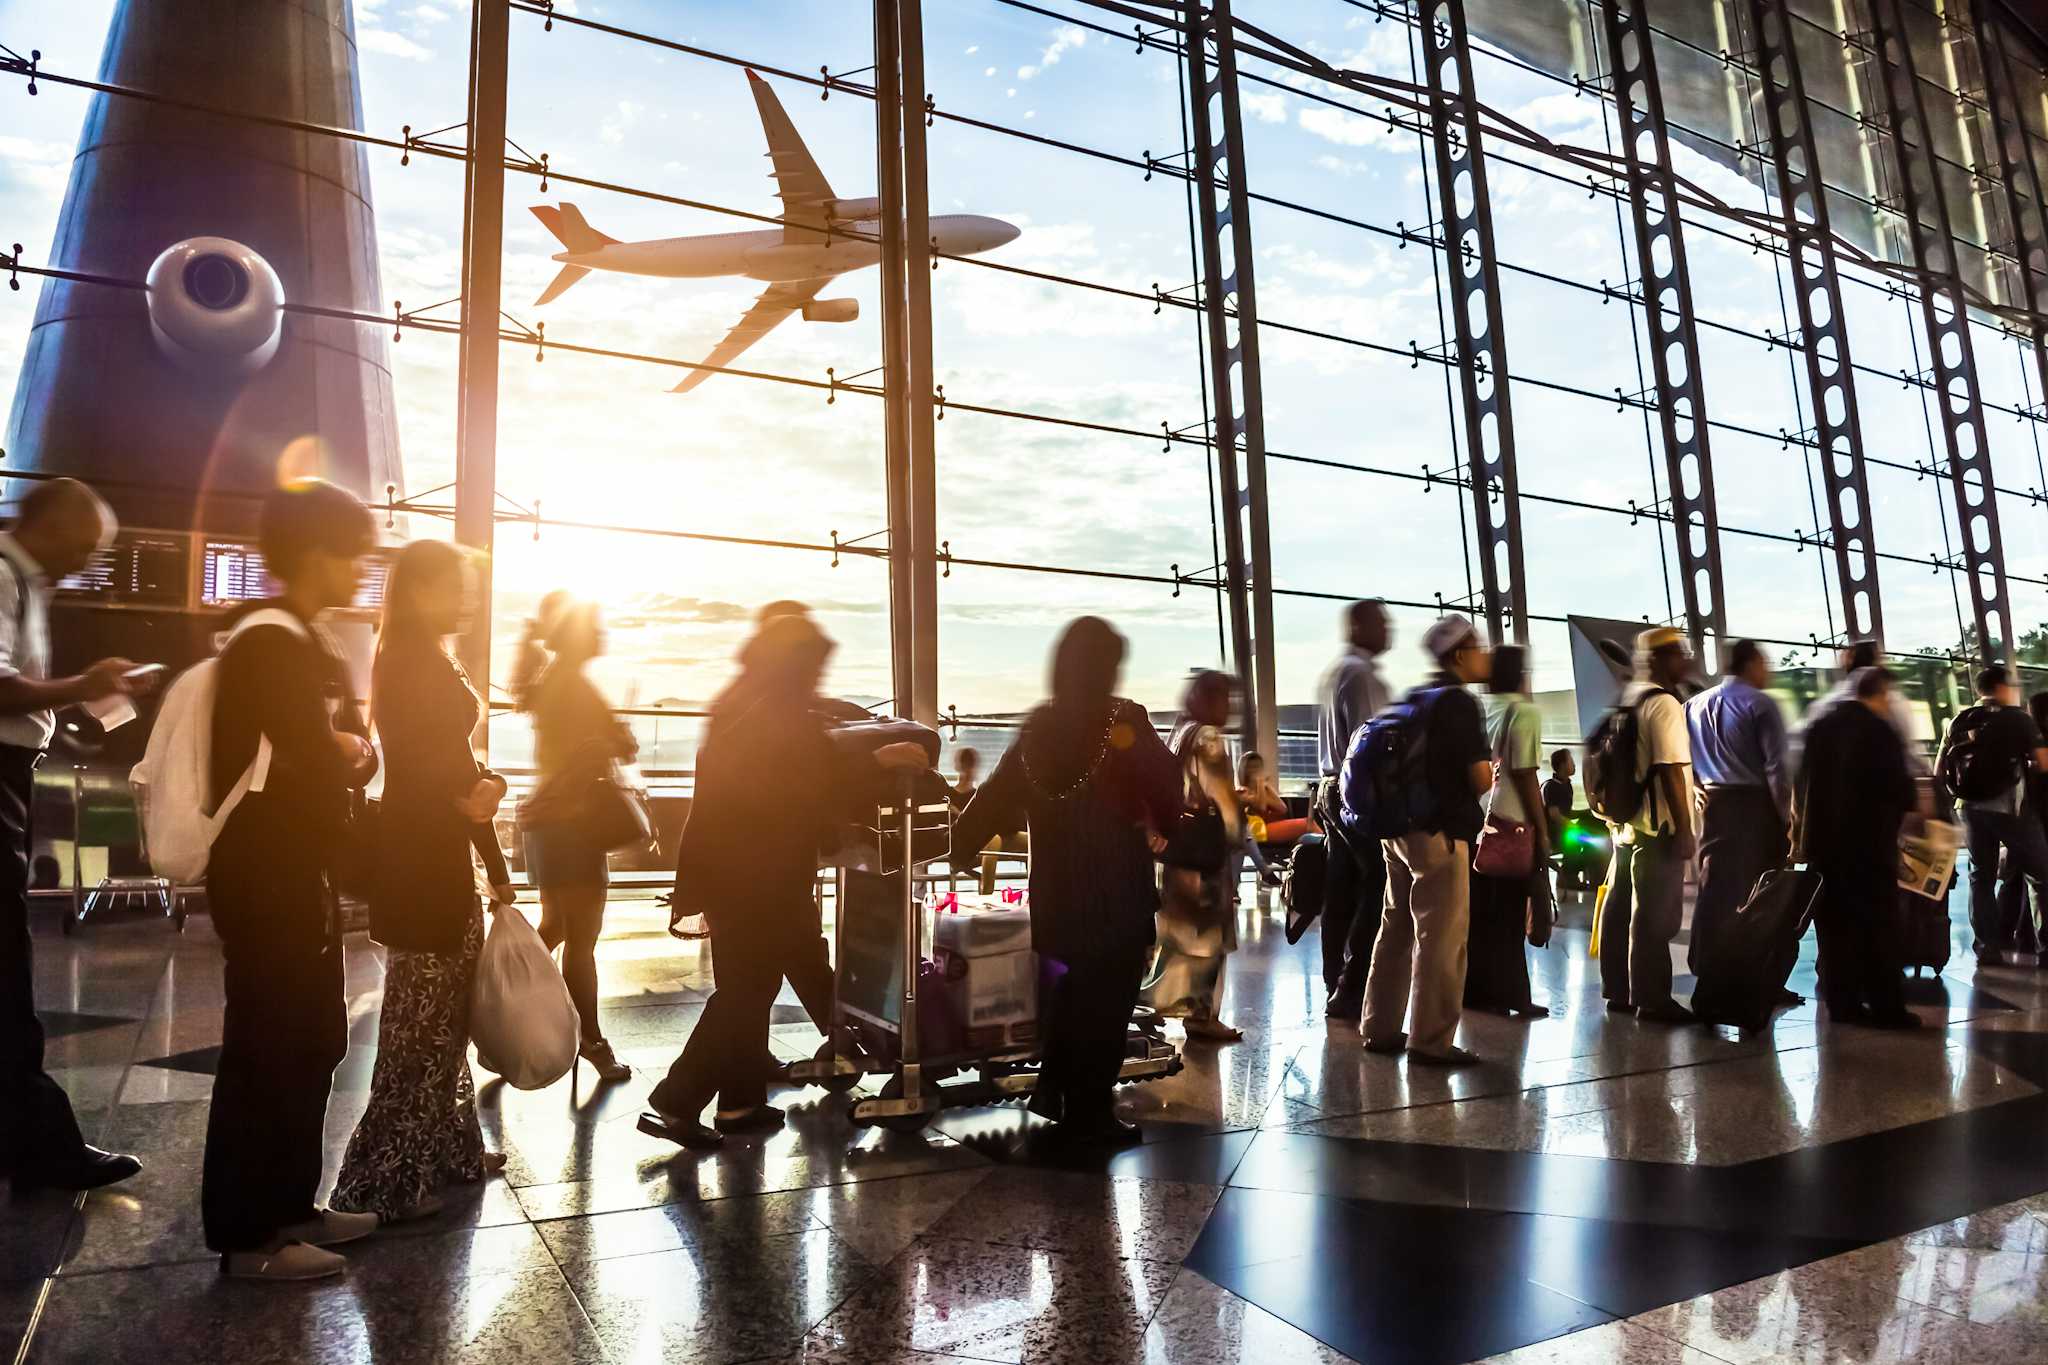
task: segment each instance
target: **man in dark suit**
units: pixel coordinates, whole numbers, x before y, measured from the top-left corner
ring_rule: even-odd
[[[1915,1028],[1920,1021],[1906,1006],[1894,924],[1898,900],[1898,841],[1902,823],[1916,807],[1917,794],[1900,737],[1889,719],[1893,679],[1885,669],[1871,666],[1852,674],[1850,700],[1826,711],[1808,730],[1801,776],[1803,857],[1824,879],[1817,919],[1821,978],[1830,1019],[1882,1028]]]

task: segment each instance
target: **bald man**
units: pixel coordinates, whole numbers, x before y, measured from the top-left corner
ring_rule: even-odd
[[[16,1190],[35,1185],[82,1191],[126,1179],[141,1170],[135,1157],[104,1152],[85,1143],[65,1092],[44,1069],[44,1033],[34,1010],[32,951],[27,918],[33,776],[54,731],[56,707],[142,690],[145,681],[127,676],[137,667],[127,659],[105,658],[77,676],[50,677],[48,606],[52,584],[79,571],[112,539],[116,522],[106,505],[88,486],[68,478],[37,483],[21,501],[11,534],[0,532],[0,1115],[0,1171],[11,1173]]]

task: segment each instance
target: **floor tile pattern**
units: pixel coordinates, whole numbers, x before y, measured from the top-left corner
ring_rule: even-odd
[[[656,906],[621,900],[601,946],[607,1030],[637,1076],[607,1088],[586,1067],[548,1090],[519,1093],[479,1074],[486,1139],[509,1156],[504,1177],[455,1193],[445,1213],[354,1248],[345,1279],[282,1290],[223,1281],[200,1240],[195,1192],[220,1026],[218,952],[203,917],[179,937],[163,921],[98,923],[71,939],[38,922],[38,997],[52,1026],[49,1059],[93,1140],[143,1157],[139,1179],[80,1199],[17,1191],[0,1204],[0,1361],[628,1361],[842,1363],[1129,1362],[1162,1365],[1514,1362],[2018,1362],[2048,1355],[2048,975],[1977,964],[1964,952],[1912,993],[1926,1030],[1887,1036],[1834,1025],[1811,1003],[1785,1013],[1763,1034],[1645,1024],[1603,1012],[1580,906],[1532,968],[1547,1021],[1468,1017],[1459,1040],[1485,1060],[1449,1073],[1363,1053],[1355,1026],[1323,1018],[1316,942],[1287,948],[1274,917],[1247,913],[1224,1008],[1248,1035],[1236,1047],[1188,1046],[1181,1075],[1122,1093],[1120,1111],[1146,1126],[1144,1144],[1118,1154],[1061,1147],[1017,1105],[949,1112],[917,1135],[854,1129],[836,1097],[790,1090],[788,1129],[702,1158],[648,1139],[634,1129],[648,1089],[696,1020],[711,987],[708,949],[669,940]],[[327,1131],[329,1180],[365,1101],[376,1054],[382,951],[356,937],[348,945],[351,1054],[337,1072]],[[783,1057],[807,1056],[820,1040],[793,998],[777,1005],[772,1046]],[[1794,987],[1813,993],[1811,946]]]

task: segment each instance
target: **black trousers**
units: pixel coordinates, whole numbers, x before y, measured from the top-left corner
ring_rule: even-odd
[[[1497,878],[1476,873],[1471,875],[1467,965],[1463,998],[1466,1008],[1497,1012],[1528,1007],[1532,1002],[1525,947],[1530,890],[1526,879]]]
[[[1124,1042],[1145,974],[1149,945],[1127,945],[1065,959],[1067,970],[1052,986],[1043,1003],[1043,1063],[1031,1108],[1036,1112],[1059,1120],[1087,1124],[1101,1121],[1111,1114],[1116,1083],[1124,1057]]]
[[[1969,857],[1970,919],[1974,938],[1992,952],[2016,947],[2022,918],[2029,913],[2024,892],[2029,881],[2048,882],[2048,834],[2032,812],[2011,813],[1965,808],[1963,813]],[[2001,850],[2004,854],[2004,880],[2000,882]]]
[[[85,1144],[66,1094],[44,1068],[45,1035],[33,1006],[34,971],[27,898],[30,875],[33,773],[41,757],[40,751],[0,744],[0,1171],[58,1165],[77,1158]]]
[[[650,1094],[650,1102],[660,1113],[695,1119],[715,1095],[722,1110],[744,1110],[766,1103],[766,1077],[761,1059],[768,1054],[772,1006],[786,975],[795,983],[815,978],[815,956],[824,950],[809,903],[797,911],[778,914],[751,908],[740,912],[737,921],[716,915],[710,919],[714,990],[680,1054]],[[831,982],[825,982],[829,1002]]]
[[[1346,837],[1337,818],[1336,780],[1326,778],[1319,792],[1318,817],[1328,843],[1321,931],[1323,974],[1326,993],[1332,1000],[1361,1009],[1375,941],[1382,918],[1387,872],[1384,850],[1378,839],[1355,844]]]
[[[1738,912],[1764,871],[1783,866],[1789,849],[1788,830],[1767,787],[1726,785],[1706,787],[1699,850],[1701,872],[1688,951],[1688,965],[1698,975],[1706,958],[1705,943]]]
[[[214,846],[208,874],[208,905],[225,957],[223,1038],[212,1097],[203,1166],[201,1199],[206,1245],[221,1253],[261,1248],[288,1225],[312,1218],[322,1171],[325,1115],[334,1071],[347,1049],[342,946],[320,856],[278,820],[246,819],[239,810]]]
[[[1896,1016],[1906,1011],[1903,973],[1892,926],[1899,894],[1894,867],[1865,858],[1819,859],[1815,864],[1823,879],[1822,898],[1816,916],[1820,979],[1830,1013],[1840,1015],[1864,1006],[1879,1016]]]

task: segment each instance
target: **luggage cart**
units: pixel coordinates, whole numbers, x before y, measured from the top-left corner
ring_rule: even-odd
[[[956,1046],[936,1051],[920,1034],[920,977],[925,958],[925,920],[917,868],[947,854],[950,845],[951,806],[941,801],[919,802],[908,780],[892,803],[878,807],[872,833],[874,869],[838,866],[834,930],[835,1028],[815,1059],[790,1066],[790,1079],[845,1093],[868,1077],[886,1077],[878,1094],[855,1099],[848,1110],[855,1124],[902,1132],[919,1132],[943,1109],[985,1105],[1028,1098],[1035,1090],[1041,1056],[1037,1033],[993,1047]],[[1183,1067],[1179,1051],[1163,1037],[1156,1013],[1140,1008],[1127,1031],[1120,1085],[1176,1075]],[[876,908],[900,913],[871,917],[896,919],[895,941],[849,943],[857,892],[864,887],[868,893],[885,892],[888,904]],[[921,859],[920,845],[946,847]]]

